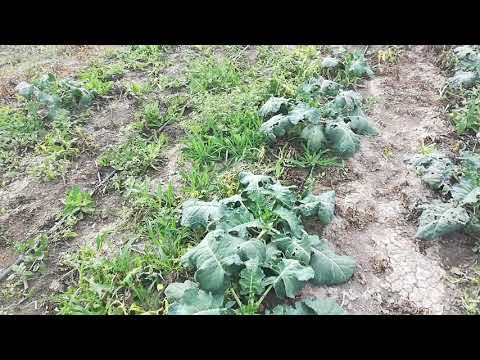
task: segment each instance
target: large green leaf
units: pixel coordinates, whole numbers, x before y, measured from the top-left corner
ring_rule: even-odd
[[[245,241],[244,239],[230,235],[222,230],[215,230],[208,233],[200,243],[188,251],[181,259],[183,265],[194,268],[195,270],[194,278],[199,284],[201,289],[208,291],[217,292],[224,290],[228,285],[231,276],[239,271],[239,266],[243,264],[238,253],[241,246]]]
[[[454,48],[453,50],[458,60],[457,68],[464,70],[468,70],[479,71],[480,69],[480,53],[475,49],[471,46],[467,45],[466,46],[462,46]]]
[[[367,76],[369,77],[373,76],[373,72],[364,58],[358,58],[352,62],[348,68],[347,71],[354,74],[355,75],[361,77]]]
[[[314,312],[315,315],[344,315],[345,311],[332,299],[305,299],[303,302],[310,310]]]
[[[293,126],[289,119],[287,115],[280,114],[274,116],[260,126],[259,131],[263,133],[270,141],[275,141],[277,137],[281,137],[285,135],[288,130]]]
[[[268,118],[272,116],[280,113],[285,114],[287,114],[288,110],[288,100],[282,97],[272,97],[260,108],[259,113],[259,115],[265,118]]]
[[[339,59],[331,57],[326,57],[322,59],[321,66],[325,68],[335,68],[339,65],[340,61]]]
[[[260,268],[258,259],[252,259],[245,262],[245,267],[240,273],[240,278],[239,282],[240,288],[240,294],[245,295],[261,295],[265,290],[265,286],[264,281],[265,275],[262,269]]]
[[[216,201],[208,202],[201,201],[194,199],[190,199],[183,203],[182,212],[181,225],[193,228],[203,227],[206,228],[211,221],[215,221],[220,219],[224,214],[226,210],[226,206]]]
[[[298,260],[302,264],[308,266],[310,262],[312,250],[312,245],[314,245],[318,239],[318,237],[313,235],[309,235],[304,232],[303,236],[299,237],[288,236],[283,234],[278,236],[273,239],[272,244],[274,245],[284,253],[286,257],[290,259],[294,259]]]
[[[456,89],[462,89],[460,88],[468,89],[474,86],[480,79],[479,74],[474,71],[469,71],[457,70],[453,76],[448,79],[448,84],[451,88]]]
[[[308,217],[317,216],[322,224],[326,225],[330,223],[333,219],[335,206],[336,196],[335,191],[331,190],[323,193],[319,195],[315,195],[309,192],[303,199],[299,201],[300,205],[296,207],[304,217]]]
[[[326,125],[325,130],[325,134],[328,141],[332,149],[337,153],[342,156],[347,157],[351,156],[359,150],[360,146],[360,140],[358,135],[353,132],[349,126],[342,121],[331,121]]]
[[[326,241],[323,240],[318,242],[313,248],[310,265],[314,271],[314,277],[313,282],[320,285],[326,284],[327,285],[333,285],[343,283],[349,279],[354,273],[356,266],[354,259],[348,256],[338,255],[328,248]]]
[[[169,302],[177,301],[181,299],[183,297],[186,290],[195,288],[196,289],[198,288],[198,284],[195,283],[189,280],[184,281],[186,282],[180,283],[172,283],[168,285],[164,292],[166,297]]]
[[[327,144],[327,140],[324,134],[324,125],[307,125],[302,131],[300,137],[305,140],[306,140],[308,149],[313,152],[317,152],[325,148]]]
[[[419,220],[419,226],[416,235],[417,238],[424,240],[432,240],[457,231],[463,229],[469,221],[470,217],[465,209],[461,207],[457,207],[450,203],[443,203],[437,200],[429,204],[422,206],[423,211]]]
[[[462,159],[462,165],[468,168],[473,170],[480,171],[480,154],[474,153],[469,151],[465,151],[461,153],[460,159]]]
[[[296,186],[283,186],[278,181],[271,185],[267,185],[267,189],[271,196],[279,201],[288,208],[292,208],[295,203],[295,194],[290,190]]]
[[[360,94],[351,90],[346,91],[341,91],[336,97],[331,104],[332,107],[338,111],[344,114],[350,114],[354,112],[361,107],[362,102],[362,98]]]
[[[299,92],[300,95],[306,95],[312,98],[318,96],[336,96],[341,89],[341,85],[337,83],[330,80],[324,79],[323,77],[314,78],[309,80],[300,87]]]
[[[184,290],[180,298],[175,301],[169,308],[168,315],[219,315],[224,314],[227,310],[223,305],[224,297],[223,299],[223,294],[215,295],[202,290],[197,287],[189,287]]]
[[[287,209],[283,207],[278,207],[274,209],[274,214],[278,216],[282,223],[284,224],[283,229],[290,232],[295,236],[300,237],[303,235],[304,230],[301,221],[295,213],[294,211]],[[285,224],[287,225],[285,228]]]
[[[362,112],[360,115],[353,115],[346,117],[346,120],[351,129],[356,133],[360,135],[377,135],[378,131],[376,128]]]
[[[298,103],[288,114],[288,119],[292,125],[296,125],[300,122],[307,122],[311,124],[319,124],[321,119],[321,113],[316,109],[311,107],[304,103]]]
[[[304,299],[296,302],[294,307],[286,305],[278,305],[270,311],[271,310],[266,310],[266,315],[344,315],[345,311],[332,299]]]
[[[293,299],[304,286],[306,282],[314,277],[314,272],[311,267],[304,266],[296,260],[292,259],[280,259],[271,269],[277,274],[266,279],[266,285],[272,284],[277,296],[281,298],[288,297]]]
[[[434,189],[439,189],[448,183],[454,171],[453,165],[449,158],[438,152],[428,155],[417,155],[410,161],[415,167],[417,172],[421,177],[422,181],[429,185]]]
[[[264,175],[255,175],[249,172],[240,172],[239,177],[239,182],[245,187],[245,191],[253,191],[258,190],[265,187],[266,185],[270,185],[274,183],[274,181],[272,177]]]
[[[470,204],[477,204],[480,200],[480,187],[475,184],[473,180],[467,177],[464,177],[460,179],[459,183],[453,186],[450,191],[453,198],[456,201],[461,205]]]
[[[258,263],[262,263],[266,260],[267,256],[266,250],[267,252],[266,244],[261,240],[257,239],[253,239],[245,242],[240,245],[239,253],[241,260],[245,262],[251,260],[256,259],[260,262]]]

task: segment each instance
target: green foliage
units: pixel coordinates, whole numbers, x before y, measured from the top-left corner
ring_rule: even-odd
[[[449,184],[454,171],[453,165],[450,159],[438,152],[433,152],[428,155],[417,155],[410,161],[414,165],[418,175],[421,176],[422,181],[424,182],[434,189],[441,189]]]
[[[148,169],[152,168],[154,169],[161,159],[160,155],[167,142],[167,138],[161,134],[151,139],[146,139],[138,135],[135,135],[126,142],[104,152],[99,159],[99,164],[104,167],[110,167],[127,175],[144,175]]]
[[[237,161],[244,160],[258,160],[259,150],[264,141],[263,135],[257,131],[261,124],[261,119],[255,112],[233,112],[225,114],[220,113],[210,115],[202,120],[202,126],[198,128],[191,127],[189,132],[184,141],[186,146],[183,152],[184,157],[189,160],[192,160],[200,164],[207,164],[214,161],[233,160]]]
[[[295,306],[282,305],[278,305],[271,310],[267,310],[266,313],[268,315],[344,315],[345,313],[343,309],[334,301],[330,299],[308,299],[304,300],[296,301]]]
[[[23,254],[23,262],[26,270],[32,273],[45,270],[46,268],[45,260],[48,253],[48,244],[49,240],[46,235],[42,234],[30,239],[16,245],[16,251]]]
[[[92,91],[100,96],[103,96],[107,94],[112,90],[113,84],[113,80],[115,80],[122,76],[124,71],[122,66],[120,64],[116,64],[111,66],[106,66],[94,65],[85,70],[80,73],[79,78],[84,81],[84,85],[86,89]]]
[[[461,166],[453,166],[451,160],[434,151],[431,155],[423,156],[416,156],[413,161],[424,181],[435,189],[441,189],[446,195],[450,195],[451,199],[447,202],[435,201],[429,204],[425,204],[420,207],[422,211],[416,237],[425,240],[432,240],[460,230],[475,233],[480,231],[477,215],[480,203],[480,178],[479,174],[480,166],[480,155],[470,152],[463,152],[460,157],[462,161]],[[458,179],[457,183],[451,184],[452,178]]]
[[[82,191],[79,186],[73,186],[67,193],[65,199],[64,204],[63,215],[69,217],[79,215],[84,215],[93,214],[95,210],[95,205],[94,201],[92,197],[88,192]]]
[[[468,89],[477,84],[480,79],[480,54],[477,48],[468,45],[458,47],[453,50],[456,59],[455,70],[455,74],[447,80],[447,85],[455,90]]]
[[[25,111],[17,110],[7,107],[0,107],[0,169],[5,175],[19,168],[19,163],[18,154],[33,148],[37,142],[41,139],[46,130],[42,121],[37,115],[34,107],[30,105],[30,110]]]
[[[309,151],[314,152],[324,151],[328,148],[338,155],[344,157],[349,157],[359,150],[360,142],[359,135],[377,135],[377,130],[368,119],[362,109],[362,100],[361,95],[353,91],[343,91],[341,85],[326,79],[321,77],[311,79],[299,87],[298,93],[301,99],[306,102],[289,103],[286,99],[272,97],[260,108],[259,112],[266,120],[259,129],[272,142],[283,136],[300,134],[300,138],[304,140]],[[364,69],[363,60],[357,60],[351,65],[361,74],[360,68]],[[362,72],[362,76],[367,74]]]
[[[421,208],[423,211],[419,221],[419,226],[416,237],[423,240],[431,240],[457,231],[463,229],[470,219],[469,215],[465,209],[461,207],[455,207],[450,204],[443,203],[439,201],[426,205]]]
[[[223,91],[227,91],[231,88],[237,86],[240,82],[240,75],[234,64],[228,60],[217,60],[211,56],[210,58],[194,60],[190,65],[189,74],[189,87],[192,92],[200,92],[207,91],[213,93],[217,93]]]
[[[303,215],[320,217],[325,225],[332,219],[335,198],[333,192],[318,196],[309,194],[303,199],[297,199],[291,188],[283,186],[271,177],[242,172],[239,179],[243,189],[240,194],[218,201],[205,202],[191,199],[183,204],[182,219],[181,224],[197,230],[203,229],[208,232],[201,242],[186,253],[182,258],[182,262],[186,267],[194,270],[195,287],[187,296],[185,292],[176,297],[172,309],[183,308],[185,303],[193,304],[193,298],[205,303],[200,309],[186,310],[182,313],[206,312],[211,307],[213,313],[218,313],[220,308],[229,308],[228,304],[223,305],[223,296],[214,298],[227,293],[230,287],[238,306],[237,313],[256,313],[259,305],[272,288],[279,298],[294,298],[308,280],[315,279],[318,284],[336,284],[344,282],[352,276],[356,264],[351,258],[334,254],[318,236],[307,235],[300,220]],[[175,289],[185,289],[187,284],[170,284],[166,291],[180,293]]]
[[[459,106],[453,110],[450,114],[451,117],[456,129],[459,134],[470,133],[468,132],[478,133],[480,130],[480,88],[475,88],[465,93],[465,98],[464,103]]]
[[[162,287],[161,282],[161,267],[151,254],[143,256],[136,253],[128,246],[111,258],[102,256],[91,247],[82,247],[79,252],[69,255],[63,262],[74,270],[78,278],[75,286],[69,287],[65,293],[59,295],[56,299],[59,309],[59,314],[105,315],[110,314],[135,314],[156,313],[162,308],[160,297]]]
[[[168,51],[168,46],[162,45],[131,45],[128,50],[119,54],[118,58],[123,61],[126,67],[134,70],[143,69],[157,65],[165,62],[166,55]]]
[[[29,84],[22,81],[17,88],[20,94],[25,100],[22,104],[23,110],[15,114],[10,111],[2,111],[0,115],[0,135],[1,145],[0,154],[19,152],[19,146],[35,148],[36,154],[41,155],[40,161],[32,166],[30,173],[43,179],[52,180],[63,174],[68,166],[70,159],[80,153],[88,142],[86,136],[78,126],[80,122],[79,115],[90,105],[97,94],[94,90],[90,91],[86,87],[85,82],[68,79],[58,80],[53,74],[47,74]],[[3,125],[4,116],[9,118],[9,125]],[[0,159],[6,158],[0,155]]]

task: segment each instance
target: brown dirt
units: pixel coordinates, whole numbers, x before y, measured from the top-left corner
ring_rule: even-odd
[[[433,197],[433,193],[424,186],[406,161],[417,153],[422,139],[430,137],[439,141],[448,137],[452,130],[449,123],[442,119],[439,91],[445,80],[432,63],[426,47],[418,46],[406,52],[401,59],[397,72],[385,72],[366,83],[364,96],[375,95],[379,101],[375,104],[370,117],[379,127],[380,133],[377,137],[362,138],[361,149],[348,163],[357,178],[351,181],[338,183],[331,186],[337,193],[337,208],[335,220],[325,231],[324,235],[339,253],[351,255],[357,260],[358,266],[357,272],[349,282],[335,287],[306,287],[304,295],[329,296],[336,298],[351,314],[424,314],[447,314],[459,312],[457,301],[458,293],[446,280],[447,270],[450,266],[472,262],[471,240],[459,233],[434,242],[420,242],[415,239],[416,225],[409,216],[417,204]],[[393,156],[386,158],[383,151],[387,147],[393,150]],[[317,191],[325,191],[325,184],[319,184]]]

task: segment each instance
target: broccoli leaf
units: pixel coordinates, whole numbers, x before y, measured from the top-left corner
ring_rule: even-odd
[[[453,174],[453,165],[450,159],[439,153],[436,152],[430,155],[417,155],[410,161],[415,167],[417,172],[421,177],[422,180],[434,189],[438,189],[447,184]]]
[[[324,57],[321,63],[321,67],[328,68],[335,68],[339,65],[340,61],[339,59],[331,57]]]
[[[270,141],[274,141],[278,137],[284,136],[288,130],[292,127],[292,123],[289,121],[289,117],[286,115],[280,114],[274,116],[260,126],[259,131],[263,133]]]
[[[196,287],[187,287],[183,292],[179,298],[169,307],[168,315],[219,315],[223,314],[228,310],[223,306],[224,298],[223,294],[217,295],[213,295]]]
[[[288,100],[282,97],[271,97],[260,109],[258,114],[264,118],[267,118],[280,113],[285,114],[288,112]]]
[[[325,130],[325,134],[327,139],[333,150],[342,156],[347,157],[351,156],[360,149],[360,140],[358,135],[353,132],[349,126],[342,121],[332,121],[326,125]]]
[[[164,292],[167,299],[169,302],[180,300],[184,295],[185,291],[189,289],[198,288],[198,284],[195,283],[189,280],[187,280],[183,283],[172,283],[168,285]]]
[[[335,191],[329,191],[323,193],[319,195],[315,195],[309,192],[303,199],[299,201],[300,205],[296,207],[300,212],[303,216],[307,217],[318,216],[321,223],[325,225],[329,224],[332,220],[334,215],[335,204],[336,198]]]
[[[319,241],[317,245],[314,245],[310,265],[314,271],[314,277],[313,282],[320,285],[326,284],[327,285],[333,285],[343,283],[350,278],[355,270],[356,266],[354,259],[348,256],[338,255],[328,248],[326,241]]]
[[[301,221],[293,211],[282,207],[278,207],[274,210],[274,214],[278,216],[281,221],[279,222],[288,224],[286,228],[284,227],[285,230],[290,232],[294,235],[300,237],[302,236],[304,230]]]
[[[211,221],[219,220],[224,214],[226,210],[225,205],[215,201],[209,202],[205,202],[194,199],[190,199],[183,203],[182,210],[182,214],[181,225],[184,226],[190,227],[194,229],[200,227],[206,228]]]
[[[362,77],[366,76],[370,77],[373,76],[373,72],[367,62],[363,57],[359,58],[358,58],[351,63],[347,70],[350,73],[354,74],[355,76]]]
[[[313,235],[303,234],[303,237],[293,237],[284,235],[280,235],[272,240],[272,244],[274,245],[284,253],[287,258],[297,260],[303,265],[309,266],[312,250],[312,245],[314,245],[318,239],[318,237]]]
[[[353,115],[349,116],[346,118],[349,125],[352,130],[356,133],[360,135],[369,135],[373,136],[378,134],[378,130],[375,127],[364,114],[360,114],[362,115]]]
[[[270,311],[271,310],[266,310],[266,315],[344,315],[345,313],[343,309],[332,299],[304,299],[296,302],[294,307],[286,305],[278,305]]]
[[[288,115],[288,119],[292,125],[296,125],[300,122],[306,121],[311,124],[319,124],[321,117],[320,112],[316,109],[311,107],[304,103],[298,103],[292,110]]]
[[[245,187],[245,191],[255,191],[260,189],[265,188],[266,185],[275,183],[272,177],[264,175],[255,175],[249,172],[241,172],[239,175],[239,180],[241,184]]]
[[[417,238],[424,240],[432,240],[459,230],[463,229],[470,219],[470,217],[465,209],[461,207],[456,207],[450,203],[443,203],[439,201],[434,201],[433,203],[422,206],[423,211],[419,220],[419,226],[416,235]]]
[[[265,290],[265,286],[264,281],[265,275],[263,271],[259,265],[258,259],[252,259],[245,263],[246,267],[240,272],[240,278],[239,282],[240,288],[240,294],[245,295],[261,295]]]
[[[181,259],[182,265],[195,268],[194,278],[199,284],[201,289],[214,292],[218,292],[225,289],[228,285],[231,276],[239,271],[238,265],[243,265],[238,253],[241,245],[246,241],[244,239],[230,235],[222,230],[215,230],[208,233],[200,243],[188,251]]]
[[[477,72],[471,71],[467,71],[457,70],[453,76],[448,79],[448,84],[451,88],[456,89],[465,88],[463,89],[468,89],[474,86],[479,80],[479,76]]]
[[[327,141],[323,129],[324,127],[321,125],[309,125],[303,129],[300,137],[307,141],[307,148],[313,152],[317,152],[325,148],[327,144]]]
[[[314,272],[311,267],[304,266],[294,259],[282,259],[273,265],[272,269],[277,275],[266,278],[266,285],[272,284],[277,296],[281,298],[287,297],[291,298],[295,298],[296,294],[303,288],[306,282],[314,277]]]
[[[466,177],[461,178],[459,183],[453,186],[450,191],[453,198],[456,201],[461,205],[470,204],[475,204],[480,201],[480,187],[475,185],[471,178]]]

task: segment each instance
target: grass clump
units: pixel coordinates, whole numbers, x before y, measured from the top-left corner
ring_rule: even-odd
[[[189,71],[189,87],[191,92],[198,92],[207,91],[213,93],[217,93],[228,90],[240,84],[240,74],[233,63],[228,60],[217,60],[212,57],[195,59],[191,65]]]
[[[122,177],[131,176],[143,176],[150,169],[155,169],[161,160],[160,156],[167,143],[167,139],[163,134],[155,135],[148,139],[143,137],[136,133],[134,136],[124,143],[119,145],[104,152],[99,158],[99,164],[103,167],[111,167],[121,174]]]
[[[456,131],[461,135],[468,133],[478,133],[480,129],[480,88],[477,87],[465,93],[465,97],[461,105],[460,105],[450,113],[451,118],[455,127]]]
[[[60,314],[158,314],[164,312],[163,290],[170,277],[182,273],[178,258],[185,252],[186,245],[192,240],[192,232],[179,225],[179,200],[176,196],[171,185],[154,189],[149,181],[141,181],[130,177],[126,182],[124,193],[129,210],[124,220],[128,225],[128,229],[135,232],[137,242],[141,242],[142,246],[135,246],[133,238],[117,252],[106,256],[102,248],[103,240],[97,248],[88,245],[65,260],[65,265],[74,270],[75,280],[66,292],[56,298]]]

